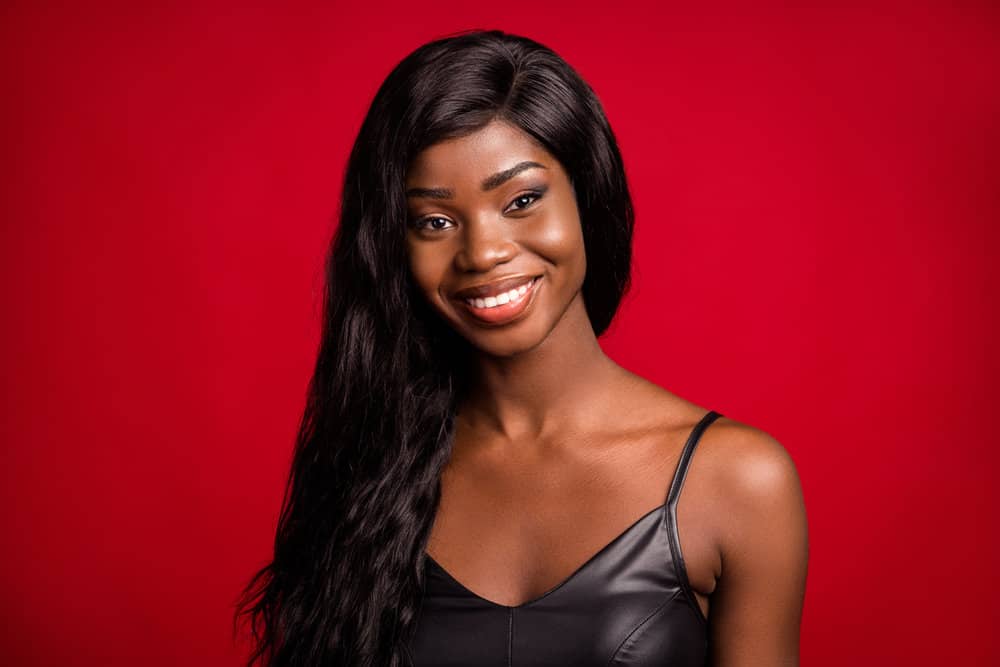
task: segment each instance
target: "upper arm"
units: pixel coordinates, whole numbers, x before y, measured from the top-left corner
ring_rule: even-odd
[[[772,666],[797,666],[799,662],[799,635],[806,580],[808,555],[808,530],[802,491],[794,462],[781,444],[761,430],[735,423],[726,429],[725,459],[718,472],[722,508],[718,537],[722,568],[712,599],[710,626],[710,663],[713,667]]]

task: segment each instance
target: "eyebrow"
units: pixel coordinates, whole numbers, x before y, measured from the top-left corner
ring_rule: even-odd
[[[543,165],[533,161],[523,161],[510,168],[496,173],[484,179],[480,185],[481,190],[485,192],[495,189],[510,180],[518,174],[526,170],[534,168],[548,169]],[[411,188],[406,191],[406,197],[420,197],[432,199],[451,199],[454,195],[454,191],[447,188]]]

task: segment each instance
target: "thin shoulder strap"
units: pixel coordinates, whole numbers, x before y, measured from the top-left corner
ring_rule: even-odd
[[[677,503],[694,449],[705,429],[713,422],[723,415],[711,409],[693,428],[682,451],[678,465],[667,498],[665,518],[668,540],[674,569],[680,586],[690,606],[703,625],[707,627],[707,619],[701,609],[695,593],[691,586],[681,548],[677,523]]]
[[[709,410],[693,428],[684,446],[672,481],[669,490],[666,503],[671,510],[675,509],[684,482],[687,474],[687,470],[695,448],[704,430],[713,422],[722,415],[714,410]]]

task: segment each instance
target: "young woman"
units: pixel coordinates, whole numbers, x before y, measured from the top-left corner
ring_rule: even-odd
[[[322,338],[278,528],[273,559],[248,585],[240,609],[252,619],[257,648],[249,661],[275,665],[469,666],[604,665],[795,665],[808,558],[807,523],[796,467],[782,446],[764,432],[693,404],[615,364],[598,345],[628,287],[633,214],[621,157],[600,103],[591,88],[555,53],[532,40],[496,31],[472,31],[425,44],[399,63],[378,90],[346,166],[340,222],[329,254]]]

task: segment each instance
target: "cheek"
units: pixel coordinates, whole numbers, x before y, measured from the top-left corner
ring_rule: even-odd
[[[585,261],[584,241],[581,227],[578,217],[574,208],[555,210],[532,227],[532,243],[536,251],[553,263],[565,266]]]
[[[437,292],[445,270],[444,266],[438,253],[430,252],[426,245],[420,244],[408,244],[408,261],[411,274],[419,290],[430,298]]]

